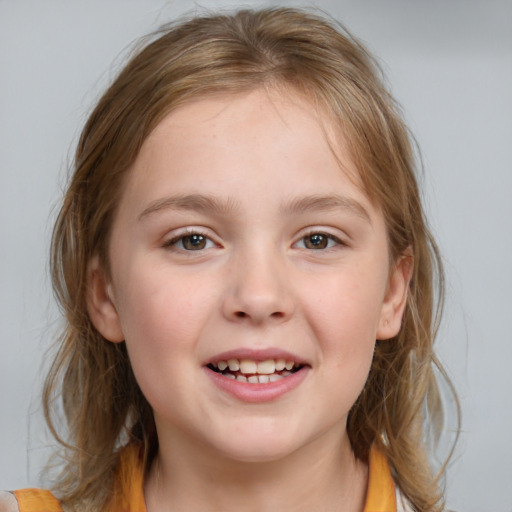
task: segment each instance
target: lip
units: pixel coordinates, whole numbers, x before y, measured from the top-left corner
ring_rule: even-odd
[[[302,358],[290,352],[273,348],[256,350],[252,349],[239,349],[223,352],[212,357],[205,362],[203,368],[207,376],[217,388],[241,401],[248,403],[261,403],[274,401],[297,388],[304,380],[311,369],[309,363]],[[276,381],[262,384],[241,382],[237,380],[230,379],[210,369],[207,365],[221,361],[230,359],[250,359],[256,361],[262,361],[270,359],[283,359],[287,361],[293,361],[298,364],[303,365],[300,369],[290,375]]]
[[[203,368],[207,375],[220,390],[231,395],[241,401],[249,403],[260,403],[274,401],[298,387],[304,380],[308,374],[311,368],[308,366],[303,366],[302,368],[290,375],[274,382],[262,384],[253,384],[227,378],[205,366]]]
[[[293,361],[296,363],[303,365],[309,365],[309,362],[291,352],[273,348],[259,349],[240,348],[227,351],[215,355],[204,362],[204,366],[224,360],[225,361],[229,359],[248,359],[256,361],[263,361],[271,359],[277,360],[278,359],[283,359],[287,361]]]

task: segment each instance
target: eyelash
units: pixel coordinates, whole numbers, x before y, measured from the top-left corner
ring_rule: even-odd
[[[192,249],[187,249],[184,247],[176,247],[181,240],[182,246],[185,239],[189,239],[195,236],[200,237],[204,239],[206,243],[210,242],[211,244],[215,244],[210,237],[206,234],[196,229],[183,232],[169,240],[162,245],[167,248],[179,250],[185,252],[197,252]],[[198,252],[205,249],[204,247],[196,250]]]
[[[320,231],[313,230],[307,233],[301,237],[299,241],[294,245],[305,240],[314,236],[318,236],[323,237],[327,240],[327,247],[314,248],[302,247],[305,249],[313,251],[322,251],[332,249],[336,246],[344,246],[348,245],[339,238],[332,234]],[[334,242],[334,245],[328,245],[332,242]]]
[[[189,230],[174,237],[163,244],[166,248],[176,249],[185,252],[198,252],[211,247],[201,247],[194,249],[187,248],[183,246],[185,240],[196,236],[202,238],[207,246],[209,241],[211,244],[215,244],[208,235],[198,230]],[[311,238],[315,236],[322,237],[322,241],[327,241],[326,247],[307,247],[305,243],[302,249],[314,251],[323,251],[331,249],[339,245],[342,246],[346,246],[346,243],[334,235],[320,231],[310,231],[300,238],[300,240],[293,245],[295,246],[299,243]],[[181,240],[182,248],[177,246]]]

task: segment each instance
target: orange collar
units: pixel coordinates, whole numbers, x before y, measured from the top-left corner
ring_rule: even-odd
[[[120,461],[115,480],[115,486],[113,495],[109,505],[105,508],[106,512],[146,512],[143,490],[144,470],[142,462],[142,445],[132,443],[126,446],[120,453]]]
[[[368,488],[366,502],[364,512],[396,512],[397,506],[396,507],[395,487],[387,460],[383,454],[376,447],[372,447],[369,456],[369,471]]]
[[[128,445],[121,453],[120,469],[116,479],[116,491],[109,512],[146,512],[143,490],[143,469],[141,463],[140,448],[136,445]],[[387,460],[383,454],[376,448],[371,448],[369,458],[369,475],[367,497],[364,512],[396,512],[395,488]]]

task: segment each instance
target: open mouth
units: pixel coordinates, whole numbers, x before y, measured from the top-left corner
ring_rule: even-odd
[[[248,359],[229,359],[210,363],[206,366],[211,370],[229,379],[255,384],[263,384],[275,382],[285,378],[295,373],[306,365],[292,361],[287,361],[284,359],[268,359],[263,361],[259,361]]]

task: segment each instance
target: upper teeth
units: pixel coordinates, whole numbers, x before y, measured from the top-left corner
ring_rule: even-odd
[[[247,359],[230,359],[226,360],[222,360],[212,364],[217,367],[221,371],[225,371],[228,367],[230,371],[238,371],[243,374],[255,374],[270,375],[277,371],[277,372],[285,370],[292,370],[295,365],[295,361],[287,361],[284,359],[270,359],[263,361],[258,361]]]

